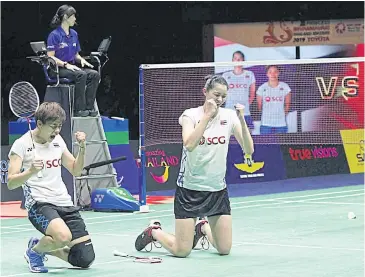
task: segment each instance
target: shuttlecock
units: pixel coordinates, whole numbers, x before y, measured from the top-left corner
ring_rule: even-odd
[[[349,212],[348,215],[348,219],[356,219],[356,215],[352,212]]]

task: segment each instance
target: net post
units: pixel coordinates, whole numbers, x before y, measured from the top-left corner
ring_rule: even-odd
[[[139,153],[140,159],[139,182],[139,192],[140,212],[148,212],[148,208],[146,198],[146,170],[145,166],[146,162],[145,151],[145,141],[144,110],[144,92],[143,73],[143,69],[140,65],[139,72]]]

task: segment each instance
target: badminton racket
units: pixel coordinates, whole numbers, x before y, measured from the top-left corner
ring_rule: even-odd
[[[18,118],[22,118],[27,120],[32,144],[33,148],[34,157],[36,158],[36,151],[30,123],[30,118],[34,115],[40,104],[39,97],[37,92],[35,88],[28,82],[22,81],[13,85],[10,90],[9,99],[9,104],[10,108],[14,115],[18,117]],[[42,178],[43,174],[41,170],[37,174],[38,178]]]
[[[114,256],[116,256],[130,259],[134,261],[134,262],[143,263],[161,263],[162,261],[162,259],[158,257],[141,257],[130,255],[126,253],[121,252],[117,250],[116,249],[113,253]]]

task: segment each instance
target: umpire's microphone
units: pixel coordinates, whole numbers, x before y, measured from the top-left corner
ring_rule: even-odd
[[[127,158],[126,156],[122,156],[117,158],[104,161],[91,164],[85,167],[84,166],[84,170],[90,170],[90,169],[99,167],[110,164],[116,162],[123,161],[121,160],[126,160]]]

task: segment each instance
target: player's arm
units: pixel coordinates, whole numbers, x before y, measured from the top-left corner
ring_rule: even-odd
[[[288,113],[290,109],[291,99],[291,92],[289,92],[285,97],[285,114],[289,114]]]
[[[249,90],[249,104],[251,105],[254,100],[255,96],[256,87],[256,83],[255,82],[251,84]]]
[[[263,86],[261,85],[257,90],[256,95],[256,99],[258,107],[258,111],[262,112],[260,111],[262,111],[263,99]]]
[[[199,123],[195,126],[192,120],[192,119],[187,116],[183,116],[182,119],[182,130],[183,144],[188,151],[190,152],[194,150],[197,146],[199,144],[200,140],[203,135],[207,125],[210,119],[210,117],[204,114]]]
[[[85,151],[86,145],[85,140],[86,142],[86,137],[85,133],[81,132],[76,132],[75,136],[77,141],[79,144],[79,150],[78,154],[76,158],[72,155],[66,147],[65,148],[62,155],[62,163],[65,168],[74,176],[80,176],[84,167]]]
[[[262,110],[262,103],[263,97],[258,95],[257,94],[257,99],[258,109],[261,113]]]
[[[70,152],[67,148],[64,150],[62,157],[62,165],[74,176],[80,176],[83,168],[84,167],[85,147],[80,147],[79,150],[77,157],[75,158]]]
[[[43,162],[41,161],[33,161],[32,164],[31,168],[28,169],[22,172],[19,171],[21,171],[22,163],[23,161],[21,157],[13,152],[12,151],[9,158],[8,179],[7,186],[9,190],[13,190],[23,185],[32,175],[37,173],[37,172],[43,168]]]
[[[246,155],[252,155],[254,151],[254,147],[253,140],[246,122],[244,118],[244,114],[243,107],[242,105],[237,105],[235,106],[237,113],[237,114],[239,121],[239,125],[238,123],[234,124],[233,131],[233,133],[236,139],[240,145]]]

